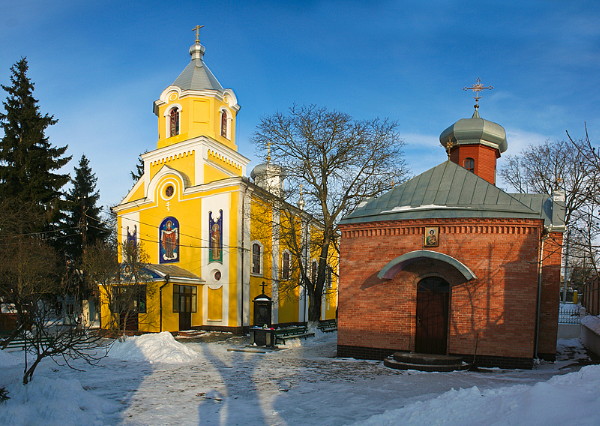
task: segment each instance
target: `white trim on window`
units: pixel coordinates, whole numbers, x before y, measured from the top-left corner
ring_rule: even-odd
[[[166,108],[164,113],[165,123],[165,138],[169,138],[181,134],[181,123],[182,107],[181,105],[177,103],[178,104],[174,104],[170,105],[167,109]],[[175,108],[177,108],[179,112],[178,123],[178,134],[176,135],[171,135],[170,132],[170,117],[171,111]]]
[[[264,273],[264,266],[263,262],[264,256],[264,246],[260,241],[256,240],[251,242],[251,267],[250,269],[251,275],[262,276]],[[258,247],[258,253],[255,252],[255,247]],[[258,254],[258,259],[255,258]]]

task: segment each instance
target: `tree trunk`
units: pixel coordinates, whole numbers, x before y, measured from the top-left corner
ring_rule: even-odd
[[[309,297],[308,319],[309,323],[318,323],[320,319],[321,309],[321,305],[322,299],[320,295],[316,296]]]
[[[25,385],[29,383],[32,379],[35,370],[38,365],[43,358],[43,356],[37,355],[36,359],[32,365],[24,371],[23,380],[23,384]]]

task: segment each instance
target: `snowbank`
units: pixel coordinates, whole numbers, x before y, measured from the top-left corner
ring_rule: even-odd
[[[109,357],[130,361],[145,361],[151,363],[184,363],[196,360],[199,357],[197,352],[176,341],[169,332],[162,332],[157,334],[147,334],[133,337],[129,337],[124,341],[115,341],[108,354]]]
[[[19,357],[15,354],[9,352],[5,350],[0,350],[0,366],[5,367],[15,366],[21,363],[22,361],[22,357]]]
[[[585,326],[589,329],[593,331],[597,334],[600,335],[600,318],[596,316],[588,315],[587,315],[582,318],[581,319],[581,324]]]
[[[106,414],[119,410],[118,404],[103,399],[85,390],[78,380],[68,380],[57,378],[49,378],[37,374],[29,385],[23,385],[16,380],[6,386],[11,398],[0,405],[0,424],[13,426],[42,424],[47,425],[103,425]]]
[[[380,415],[374,416],[363,422],[355,423],[362,425],[394,425],[398,424],[419,425],[476,425],[533,424],[537,425],[552,424],[587,425],[600,424],[600,392],[598,391],[600,383],[600,365],[583,367],[580,371],[552,378],[546,382],[541,382],[532,386],[520,385],[493,389],[481,390],[476,387],[449,391],[431,400],[410,404],[400,409],[388,411]]]

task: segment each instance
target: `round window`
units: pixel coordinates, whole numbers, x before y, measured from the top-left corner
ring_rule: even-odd
[[[173,195],[174,191],[174,187],[172,185],[168,185],[165,190],[165,194],[167,197],[171,197]]]
[[[214,277],[215,281],[219,281],[221,278],[221,272],[217,270],[217,271],[214,272]]]

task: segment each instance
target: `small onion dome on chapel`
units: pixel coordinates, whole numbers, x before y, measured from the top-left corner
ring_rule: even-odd
[[[199,41],[199,36],[197,35],[196,41],[190,48],[189,52],[191,56],[191,61],[172,84],[172,86],[176,86],[183,90],[215,90],[223,92],[223,88],[219,82],[203,61],[203,59],[205,48]]]
[[[251,172],[251,177],[256,185],[277,196],[281,196],[283,192],[283,183],[285,176],[281,166],[268,162],[257,165]]]
[[[267,142],[267,150],[266,163],[258,164],[251,172],[251,177],[256,185],[279,197],[281,197],[283,193],[283,185],[285,174],[282,166],[271,163],[271,143]]]
[[[484,86],[479,78],[477,78],[475,84],[469,87],[464,87],[463,90],[470,90],[475,94],[474,98],[475,102],[473,116],[469,119],[461,119],[443,131],[440,136],[440,142],[447,150],[454,146],[463,145],[475,145],[479,144],[496,149],[501,153],[505,152],[507,148],[506,132],[504,128],[496,123],[480,118],[479,111],[479,101],[481,97],[480,93],[484,90],[491,90],[494,86]]]
[[[506,131],[502,126],[496,123],[480,118],[477,107],[475,111],[470,119],[460,119],[442,132],[439,138],[441,144],[446,148],[449,141],[456,145],[467,145],[480,144],[497,149],[501,153],[506,152],[507,146]]]

